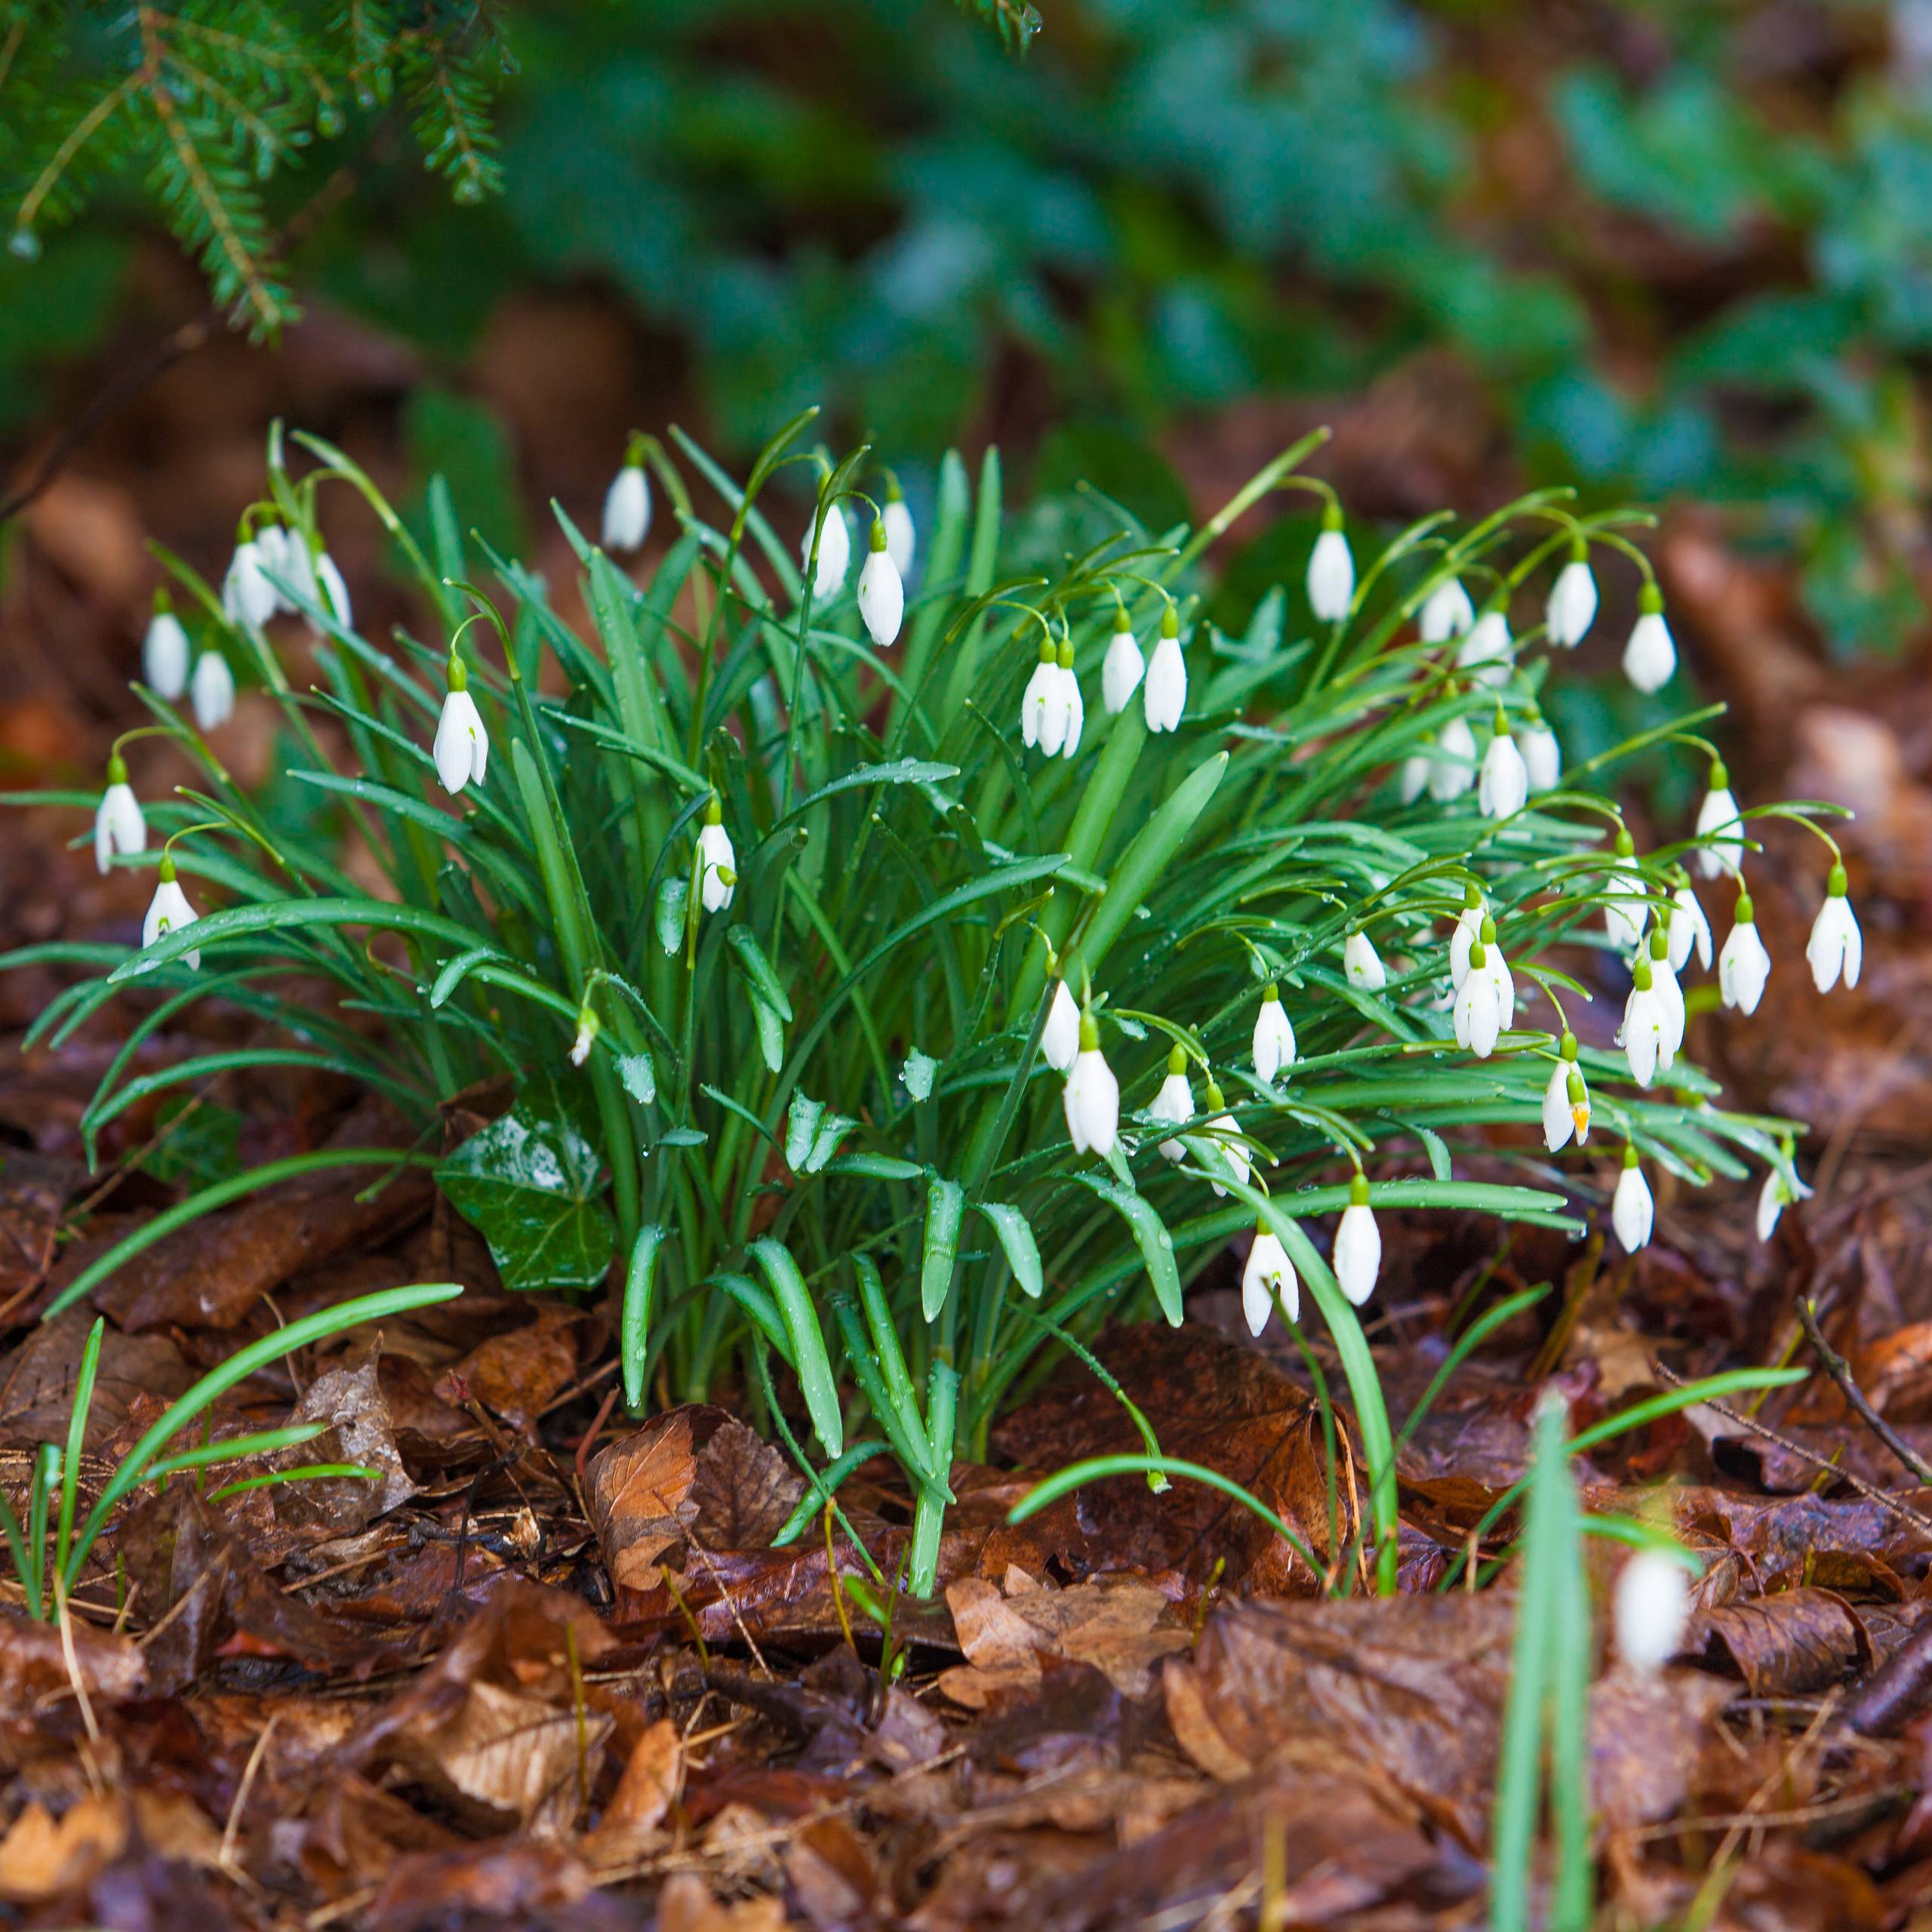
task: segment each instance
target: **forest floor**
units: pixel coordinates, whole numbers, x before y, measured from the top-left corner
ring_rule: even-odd
[[[286,1358],[223,1399],[216,1429],[327,1421],[304,1457],[374,1466],[383,1478],[263,1487],[220,1501],[184,1480],[128,1511],[106,1540],[115,1565],[75,1601],[69,1639],[0,1609],[0,1922],[122,1926],[724,1927],[1124,1927],[1478,1926],[1513,1606],[1509,1575],[1471,1591],[1467,1558],[1501,1552],[1517,1524],[1473,1530],[1521,1470],[1537,1392],[1558,1388],[1580,1427],[1681,1377],[1786,1359],[1819,1368],[1797,1315],[1804,1300],[1902,1447],[1932,1457],[1932,700],[1908,668],[1831,671],[1792,615],[1789,587],[1690,515],[1666,525],[1658,555],[1702,684],[1733,702],[1740,792],[1841,799],[1868,958],[1857,992],[1813,998],[1801,950],[1820,884],[1795,847],[1756,893],[1777,972],[1755,1021],[1700,1014],[1694,1044],[1743,1105],[1804,1118],[1815,1195],[1758,1244],[1751,1188],[1660,1191],[1658,1239],[1640,1255],[1465,1217],[1394,1216],[1370,1335],[1398,1426],[1473,1316],[1525,1286],[1552,1287],[1457,1374],[1403,1455],[1400,1595],[1328,1596],[1277,1536],[1209,1490],[1103,1482],[1013,1527],[1007,1514],[1041,1475],[1079,1456],[1138,1447],[1116,1401],[1076,1366],[1002,1420],[985,1466],[958,1466],[937,1599],[894,1604],[888,1637],[842,1585],[864,1567],[844,1532],[771,1546],[803,1489],[789,1460],[722,1407],[674,1407],[636,1425],[617,1412],[611,1309],[503,1293],[478,1241],[415,1179],[359,1200],[363,1176],[294,1183],[169,1236],[51,1324],[40,1312],[92,1258],[168,1203],[199,1162],[265,1160],[382,1131],[368,1100],[336,1081],[229,1075],[184,1112],[136,1106],[112,1122],[90,1173],[78,1124],[139,992],[55,1053],[17,1044],[58,981],[38,968],[0,977],[0,1467],[17,1501],[34,1446],[64,1435],[80,1350],[96,1312],[108,1321],[87,1447],[100,1469],[198,1374],[246,1341],[354,1294],[418,1279],[462,1280],[463,1300]],[[1932,1497],[1823,1371],[1750,1411],[1706,1405],[1621,1438],[1579,1466],[1593,1506],[1659,1497],[1707,1572],[1681,1656],[1651,1678],[1605,1662],[1592,1697],[1591,1765],[1606,1923],[1878,1931],[1932,1915]],[[210,410],[208,372],[180,370],[28,512],[0,602],[0,753],[9,786],[95,783],[151,584],[146,531],[217,554],[257,469],[265,402],[381,435],[378,402],[408,377],[325,335]],[[1196,1287],[1186,1327],[1112,1331],[1099,1349],[1166,1448],[1244,1484],[1331,1555],[1347,1547],[1358,1501],[1331,1491],[1321,1418],[1292,1341],[1241,1332],[1232,1254]],[[140,880],[96,878],[71,814],[14,814],[0,841],[0,949],[61,936],[126,940],[139,924]],[[851,1527],[888,1577],[907,1538],[908,1499],[881,1462],[842,1492]],[[144,1066],[249,1037],[245,1015],[196,1006],[145,1041]],[[267,769],[266,716],[246,700],[221,749],[239,773]],[[1591,1552],[1600,1597],[1617,1558]]]

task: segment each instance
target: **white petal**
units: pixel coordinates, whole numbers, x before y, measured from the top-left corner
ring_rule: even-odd
[[[1254,1060],[1258,1077],[1265,1083],[1272,1084],[1284,1066],[1291,1066],[1296,1057],[1296,1043],[1292,1026],[1278,998],[1263,999],[1254,1029],[1252,1044]]]
[[[1151,733],[1177,730],[1186,706],[1187,688],[1186,668],[1178,638],[1162,636],[1157,643],[1143,687],[1146,726]]]
[[[143,644],[143,675],[144,681],[159,696],[171,703],[179,700],[187,687],[191,646],[185,629],[171,611],[159,611],[153,614]]]
[[[1690,1613],[1690,1578],[1684,1565],[1663,1551],[1647,1548],[1635,1552],[1624,1564],[1615,1589],[1614,1617],[1618,1653],[1623,1662],[1638,1672],[1649,1672],[1659,1669],[1680,1651]]]
[[[1021,724],[1023,742],[1029,749],[1039,744],[1042,721],[1048,702],[1054,697],[1057,689],[1057,665],[1041,662],[1037,665],[1023,694]]]
[[[1146,669],[1143,657],[1130,630],[1118,630],[1112,635],[1103,665],[1103,694],[1104,708],[1109,715],[1121,712],[1142,681]]]
[[[1534,723],[1525,731],[1520,742],[1531,795],[1540,795],[1554,789],[1561,780],[1561,755],[1559,740],[1546,723]]]
[[[601,540],[605,550],[625,552],[636,550],[643,544],[648,529],[651,512],[650,493],[646,472],[640,464],[626,463],[617,472],[608,491],[603,511]]]
[[[1542,1121],[1546,1149],[1552,1153],[1558,1151],[1571,1140],[1575,1129],[1567,1091],[1567,1079],[1572,1063],[1559,1059],[1554,1066],[1546,1089],[1542,1106]]]
[[[904,597],[903,582],[888,550],[871,550],[860,572],[857,591],[857,599],[860,615],[876,646],[884,647],[893,645],[899,633],[903,618]]]
[[[192,708],[198,725],[205,731],[215,729],[228,721],[234,710],[235,689],[233,678],[225,657],[218,651],[205,650],[196,660],[191,681],[190,694]]]
[[[1244,1313],[1252,1334],[1260,1335],[1278,1300],[1284,1306],[1291,1321],[1299,1317],[1299,1280],[1280,1240],[1271,1232],[1260,1232],[1255,1235],[1244,1272],[1242,1291]]]
[[[1078,1008],[1064,980],[1057,980],[1041,1039],[1041,1051],[1050,1065],[1056,1070],[1065,1073],[1072,1068],[1078,1052],[1080,1015]]]
[[[902,500],[888,501],[881,512],[887,537],[888,552],[903,582],[910,574],[916,551],[915,528],[909,509]]]
[[[1755,1223],[1757,1237],[1761,1242],[1768,1241],[1774,1231],[1785,1204],[1783,1180],[1779,1171],[1774,1168],[1767,1171],[1760,1191],[1756,1208]]]
[[[842,506],[835,504],[827,510],[818,539],[818,563],[813,586],[814,601],[821,602],[835,594],[843,586],[849,568],[851,534]],[[801,565],[809,566],[813,539],[813,531],[808,527],[801,549]]]
[[[332,557],[325,550],[315,559],[315,571],[320,601],[343,630],[352,629],[352,608],[346,583]]]
[[[697,842],[702,875],[700,888],[704,909],[709,912],[719,912],[731,906],[735,891],[735,876],[728,880],[723,875],[736,872],[735,852],[723,824],[706,824],[701,828]]]
[[[1371,1208],[1352,1202],[1343,1211],[1334,1244],[1333,1264],[1338,1283],[1351,1303],[1358,1306],[1366,1303],[1373,1292],[1379,1273],[1382,1254],[1382,1238]]]
[[[1613,1198],[1612,1224],[1618,1239],[1626,1251],[1633,1253],[1648,1244],[1653,1230],[1655,1208],[1652,1195],[1640,1168],[1629,1166],[1623,1169]]]
[[[1420,635],[1425,644],[1439,645],[1463,635],[1474,623],[1475,615],[1471,600],[1459,579],[1451,577],[1437,586],[1423,605],[1419,621]]]
[[[1112,1151],[1118,1132],[1118,1084],[1098,1049],[1088,1048],[1078,1054],[1066,1086],[1063,1100],[1070,1137],[1077,1152],[1092,1152],[1103,1158]]]
[[[1184,1072],[1167,1076],[1148,1111],[1157,1119],[1176,1125],[1193,1117],[1194,1100],[1191,1087]],[[1184,1158],[1186,1151],[1180,1140],[1169,1137],[1159,1143],[1159,1152],[1171,1163],[1177,1163]]]
[[[1323,622],[1334,622],[1346,616],[1352,600],[1355,581],[1353,561],[1344,532],[1326,528],[1320,533],[1312,550],[1306,577],[1307,592],[1312,613]]]
[[[1494,737],[1484,757],[1479,783],[1479,807],[1485,816],[1494,818],[1508,818],[1522,809],[1527,800],[1529,783],[1526,763],[1512,737],[1506,733]]]
[[[1554,583],[1547,605],[1546,621],[1550,642],[1560,648],[1575,648],[1586,634],[1594,620],[1598,605],[1598,592],[1589,564],[1583,559],[1573,558],[1564,565]]]
[[[1077,755],[1084,728],[1084,702],[1075,675],[1069,668],[1060,670],[1060,681],[1066,721],[1060,755],[1070,759]]]
[[[1662,613],[1653,611],[1643,613],[1638,617],[1623,655],[1623,666],[1627,678],[1637,689],[1647,694],[1656,692],[1670,680],[1676,666],[1676,649]]]
[[[1770,971],[1770,961],[1754,922],[1735,924],[1719,956],[1718,968],[1721,993],[1724,1005],[1737,1008],[1747,1016],[1755,1012]]]
[[[1462,795],[1475,783],[1478,760],[1474,734],[1466,719],[1460,717],[1451,720],[1439,733],[1429,782],[1431,795],[1439,801],[1448,802]]]
[[[487,756],[487,740],[481,718],[473,700],[466,690],[447,693],[431,752],[438,778],[446,791],[454,795],[482,776],[482,759]]]
[[[1507,684],[1514,662],[1514,643],[1503,612],[1491,608],[1479,616],[1462,641],[1456,658],[1459,668],[1472,672],[1484,683],[1498,687]]]
[[[1343,958],[1345,975],[1350,984],[1365,990],[1381,991],[1386,986],[1386,970],[1367,934],[1358,931],[1349,935],[1345,944]]]

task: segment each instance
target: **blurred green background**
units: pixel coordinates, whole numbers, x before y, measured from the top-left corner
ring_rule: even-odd
[[[490,9],[502,44],[478,57],[500,149],[501,192],[459,202],[380,102],[314,142],[263,189],[271,220],[300,207],[334,167],[354,162],[354,189],[306,235],[285,269],[297,300],[374,322],[454,378],[509,295],[535,288],[590,288],[620,306],[708,435],[741,450],[806,401],[824,400],[836,429],[907,452],[992,432],[1017,441],[1049,475],[1078,466],[1158,519],[1180,487],[1136,445],[1187,436],[1239,443],[1244,417],[1362,393],[1403,369],[1429,371],[1421,389],[1475,395],[1494,433],[1478,454],[1496,485],[1568,479],[1596,497],[1694,497],[1723,506],[1734,541],[1795,558],[1804,601],[1838,651],[1895,649],[1921,619],[1927,469],[1923,386],[1932,341],[1932,4],[1784,1],[1039,0],[1044,23],[1025,57],[949,0],[603,0]],[[25,432],[49,409],[63,375],[127,325],[141,237],[155,227],[140,165],[109,176],[81,218],[0,267],[0,433]],[[122,58],[108,35],[83,51],[105,73]],[[459,412],[420,434],[472,435]]]

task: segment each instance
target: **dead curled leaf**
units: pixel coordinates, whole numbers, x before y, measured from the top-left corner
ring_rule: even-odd
[[[0,1615],[0,1715],[29,1719],[48,1698],[72,1694],[72,1678],[59,1629],[7,1614]],[[98,1703],[125,1702],[143,1695],[148,1687],[148,1671],[143,1651],[131,1638],[106,1632],[75,1619],[69,1626],[79,1678],[90,1699]]]
[[[1819,1690],[1838,1682],[1855,1666],[1869,1670],[1875,1660],[1872,1642],[1858,1613],[1836,1592],[1817,1588],[1800,1588],[1706,1611],[1694,1617],[1683,1647],[1683,1654],[1728,1662],[1755,1697]]]

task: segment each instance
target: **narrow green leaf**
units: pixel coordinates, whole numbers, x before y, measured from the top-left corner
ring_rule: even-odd
[[[648,1327],[657,1258],[666,1232],[660,1224],[644,1224],[632,1245],[626,1269],[620,1329],[620,1355],[626,1410],[635,1414],[642,1405]]]
[[[836,1386],[819,1320],[802,1277],[789,1251],[777,1240],[765,1236],[752,1244],[751,1252],[758,1263],[778,1306],[791,1346],[792,1361],[816,1436],[827,1454],[835,1458],[843,1450],[843,1426]]]
[[[1181,1288],[1172,1238],[1158,1213],[1144,1196],[1084,1171],[1072,1177],[1115,1207],[1127,1220],[1140,1248],[1160,1308],[1171,1325],[1179,1326],[1183,1320]]]
[[[921,1266],[921,1291],[922,1311],[928,1322],[937,1319],[950,1287],[965,1202],[964,1190],[957,1181],[935,1175],[929,1184]]]
[[[1005,1254],[1009,1266],[1023,1292],[1031,1299],[1038,1300],[1043,1293],[1044,1273],[1036,1240],[1030,1224],[1020,1210],[1011,1204],[993,1202],[976,1203],[976,1210],[991,1223]]]

